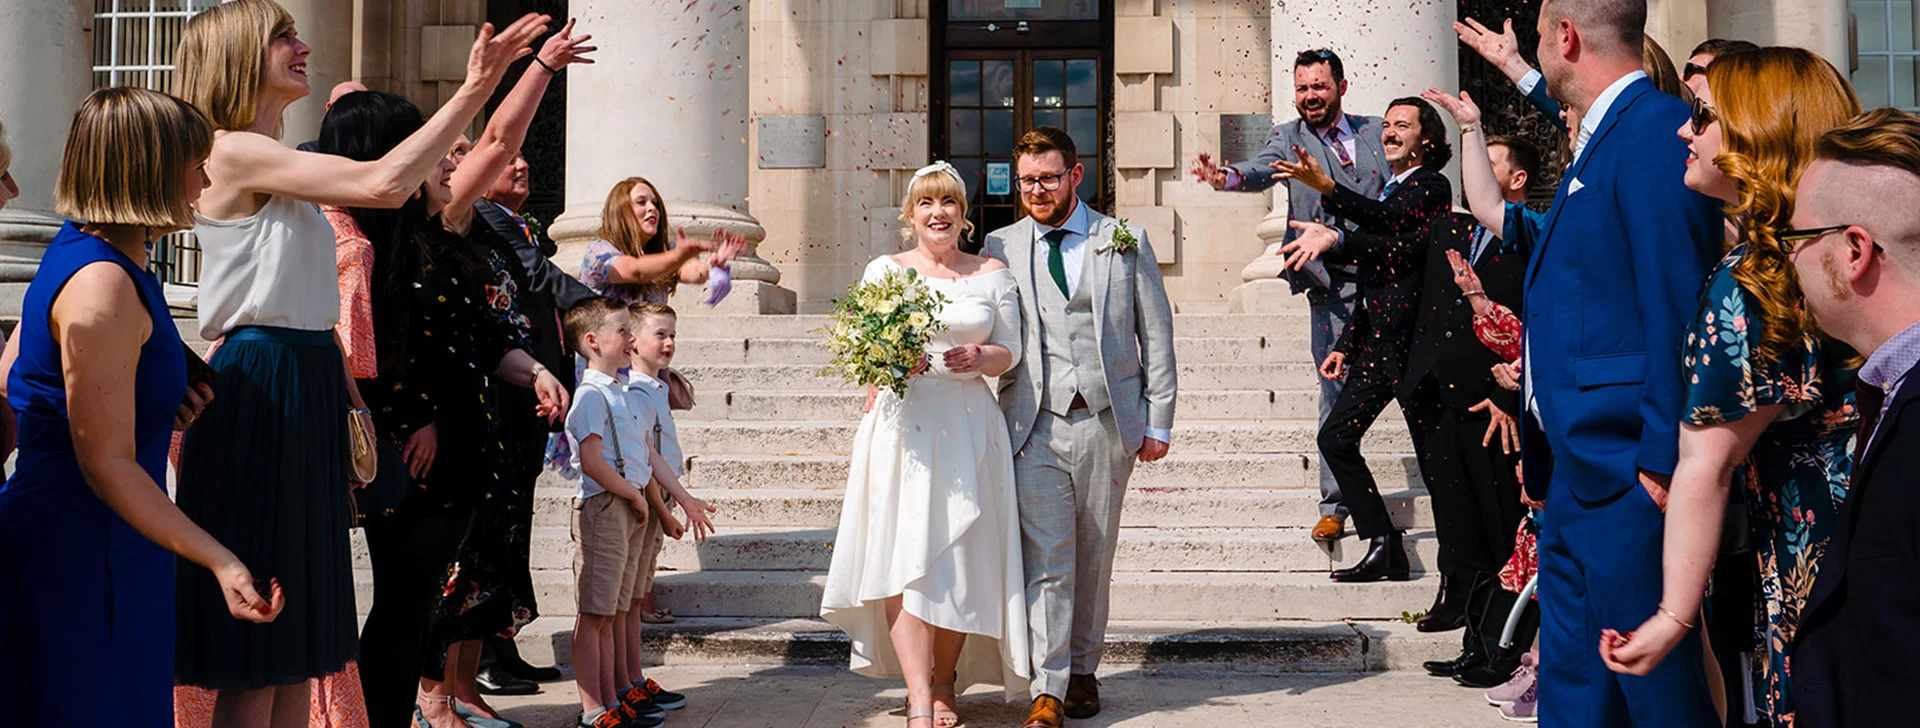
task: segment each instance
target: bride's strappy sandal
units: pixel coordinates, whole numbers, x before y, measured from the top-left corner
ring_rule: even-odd
[[[940,709],[937,702],[932,709],[936,728],[954,728],[960,724],[959,717],[955,711]],[[945,685],[936,685],[932,687],[933,698],[937,701],[945,698],[946,703],[957,708],[958,702],[954,684],[950,683]]]
[[[419,701],[425,699],[431,702],[445,702],[450,711],[454,711],[454,727],[459,728],[470,728],[470,724],[462,717],[458,715],[454,696],[450,695],[439,698],[430,698],[425,695],[417,695],[412,725],[416,728],[436,728],[426,716],[422,706]]]
[[[937,725],[936,711],[930,706],[924,706],[917,708],[909,706],[908,710],[907,719],[909,728],[913,728],[913,722],[921,719],[925,719]]]

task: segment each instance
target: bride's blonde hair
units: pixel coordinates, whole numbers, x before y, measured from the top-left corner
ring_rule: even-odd
[[[902,201],[898,219],[909,224],[901,230],[902,242],[913,242],[912,211],[920,201],[930,199],[937,201],[943,198],[950,198],[956,201],[960,209],[961,239],[966,240],[970,239],[974,226],[968,218],[968,203],[965,189],[956,176],[942,172],[935,172],[918,176],[910,182],[908,190]]]

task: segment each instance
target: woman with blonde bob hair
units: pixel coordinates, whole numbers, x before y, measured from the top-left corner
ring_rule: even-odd
[[[279,585],[259,589],[246,563],[169,501],[164,484],[171,431],[188,427],[211,395],[202,388],[188,396],[187,355],[158,280],[147,270],[149,245],[162,235],[192,226],[191,204],[208,184],[205,166],[213,133],[202,114],[178,99],[138,88],[96,90],[78,107],[67,142],[56,191],[56,208],[68,221],[49,245],[24,299],[20,329],[5,352],[6,394],[20,424],[18,470],[0,491],[0,587],[24,625],[0,674],[0,698],[17,726],[64,726],[83,714],[93,721],[140,728],[172,726],[175,554],[208,578],[204,600],[221,605],[222,617],[237,624],[272,622],[285,604]],[[102,686],[111,686],[112,701],[100,701]]]
[[[1725,201],[1737,236],[1703,288],[1700,310],[1684,348],[1687,402],[1667,507],[1663,599],[1657,612],[1629,636],[1609,635],[1601,646],[1602,656],[1615,671],[1644,675],[1693,629],[1720,544],[1724,510],[1732,483],[1745,488],[1750,542],[1759,577],[1758,611],[1764,615],[1750,675],[1728,687],[1745,684],[1766,725],[1791,725],[1793,709],[1785,655],[1848,489],[1849,443],[1856,426],[1854,352],[1804,325],[1804,300],[1789,258],[1818,232],[1789,231],[1796,180],[1812,160],[1819,137],[1860,113],[1858,99],[1840,72],[1805,48],[1771,47],[1730,53],[1714,59],[1689,121],[1678,131],[1693,152],[1685,177],[1688,188]]]
[[[580,280],[597,293],[627,303],[667,303],[679,284],[701,285],[707,282],[713,268],[725,268],[744,246],[744,238],[716,228],[711,241],[688,241],[683,230],[676,230],[675,239],[670,241],[665,227],[669,218],[665,202],[655,185],[644,177],[622,179],[611,188],[603,206],[599,239],[590,244],[582,260]],[[706,261],[699,258],[702,253],[710,253]]]
[[[515,60],[524,56],[551,18],[529,14],[497,34],[491,24],[482,26],[470,53],[466,80],[421,129],[380,159],[361,161],[288,149],[277,140],[286,106],[310,93],[305,68],[311,49],[298,39],[293,17],[271,0],[236,0],[215,6],[187,23],[177,54],[177,92],[207,115],[215,131],[207,169],[214,182],[197,203],[192,225],[203,251],[198,311],[202,337],[223,342],[211,359],[217,398],[182,440],[176,493],[181,510],[232,549],[250,569],[279,579],[289,605],[273,625],[241,625],[206,595],[213,587],[204,571],[179,571],[176,676],[181,684],[217,690],[213,725],[296,727],[307,723],[311,679],[342,671],[357,648],[349,532],[349,418],[371,434],[372,420],[348,373],[334,329],[340,311],[333,231],[317,205],[397,208],[418,192]]]
[[[820,614],[852,637],[851,669],[866,676],[904,678],[908,689],[908,728],[948,728],[958,723],[956,694],[975,682],[1002,685],[1010,697],[1025,695],[1030,676],[1026,597],[1011,448],[1004,417],[984,377],[1003,375],[1021,355],[1021,309],[1016,281],[1003,262],[963,252],[967,195],[958,171],[946,162],[936,162],[915,173],[901,208],[910,250],[874,259],[863,276],[865,283],[910,272],[948,300],[936,318],[948,328],[929,343],[927,359],[916,370],[903,397],[869,388],[865,414],[856,433],[842,514]]]

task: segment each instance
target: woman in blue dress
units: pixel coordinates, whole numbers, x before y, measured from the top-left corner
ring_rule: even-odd
[[[1859,420],[1855,399],[1856,354],[1804,324],[1804,300],[1790,261],[1797,247],[1811,236],[1791,231],[1792,185],[1812,158],[1819,136],[1858,115],[1861,107],[1843,74],[1806,49],[1773,47],[1722,54],[1710,66],[1691,119],[1679,130],[1693,152],[1685,175],[1688,188],[1724,200],[1739,233],[1704,285],[1698,313],[1682,353],[1686,404],[1670,495],[1655,495],[1667,510],[1663,601],[1638,629],[1624,636],[1610,634],[1600,651],[1614,670],[1643,676],[1700,622],[1702,597],[1717,553],[1729,489],[1743,489],[1758,588],[1750,597],[1758,627],[1748,675],[1727,675],[1727,704],[1754,706],[1761,726],[1791,726],[1794,714],[1785,657],[1827,543],[1840,522],[1851,463],[1847,447]]]
[[[6,396],[18,419],[18,470],[0,491],[0,598],[15,629],[8,658],[0,661],[0,701],[11,725],[33,727],[87,724],[153,728],[173,725],[174,554],[213,572],[232,616],[255,622],[272,621],[284,602],[277,585],[262,589],[237,557],[187,518],[167,497],[164,482],[171,431],[188,425],[212,394],[201,387],[187,401],[186,353],[157,279],[147,271],[148,247],[157,237],[192,225],[191,204],[208,182],[203,165],[213,142],[210,124],[192,106],[161,93],[111,87],[90,94],[74,116],[57,185],[56,207],[63,216],[92,222],[66,224],[48,247],[24,299],[22,320],[1,364],[8,373]]]

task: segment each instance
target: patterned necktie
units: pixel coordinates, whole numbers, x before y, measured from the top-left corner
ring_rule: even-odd
[[[1061,248],[1064,240],[1070,231],[1063,229],[1056,229],[1046,233],[1043,238],[1048,246],[1048,268],[1051,276],[1063,296],[1070,297]]]
[[[1343,167],[1349,167],[1353,165],[1353,161],[1341,140],[1342,133],[1339,127],[1335,125],[1328,128],[1325,134],[1327,144],[1337,157]]]
[[[1853,449],[1853,472],[1856,476],[1863,465],[1864,457],[1880,418],[1886,395],[1882,389],[1863,380],[1856,382],[1856,398],[1855,407],[1862,414]]]
[[[510,217],[519,227],[526,238],[530,243],[535,242],[531,233],[530,228],[524,217],[516,213],[510,213]]]
[[[1388,198],[1397,187],[1400,182],[1398,179],[1392,179],[1384,186],[1379,196],[1379,200],[1383,202]]]

